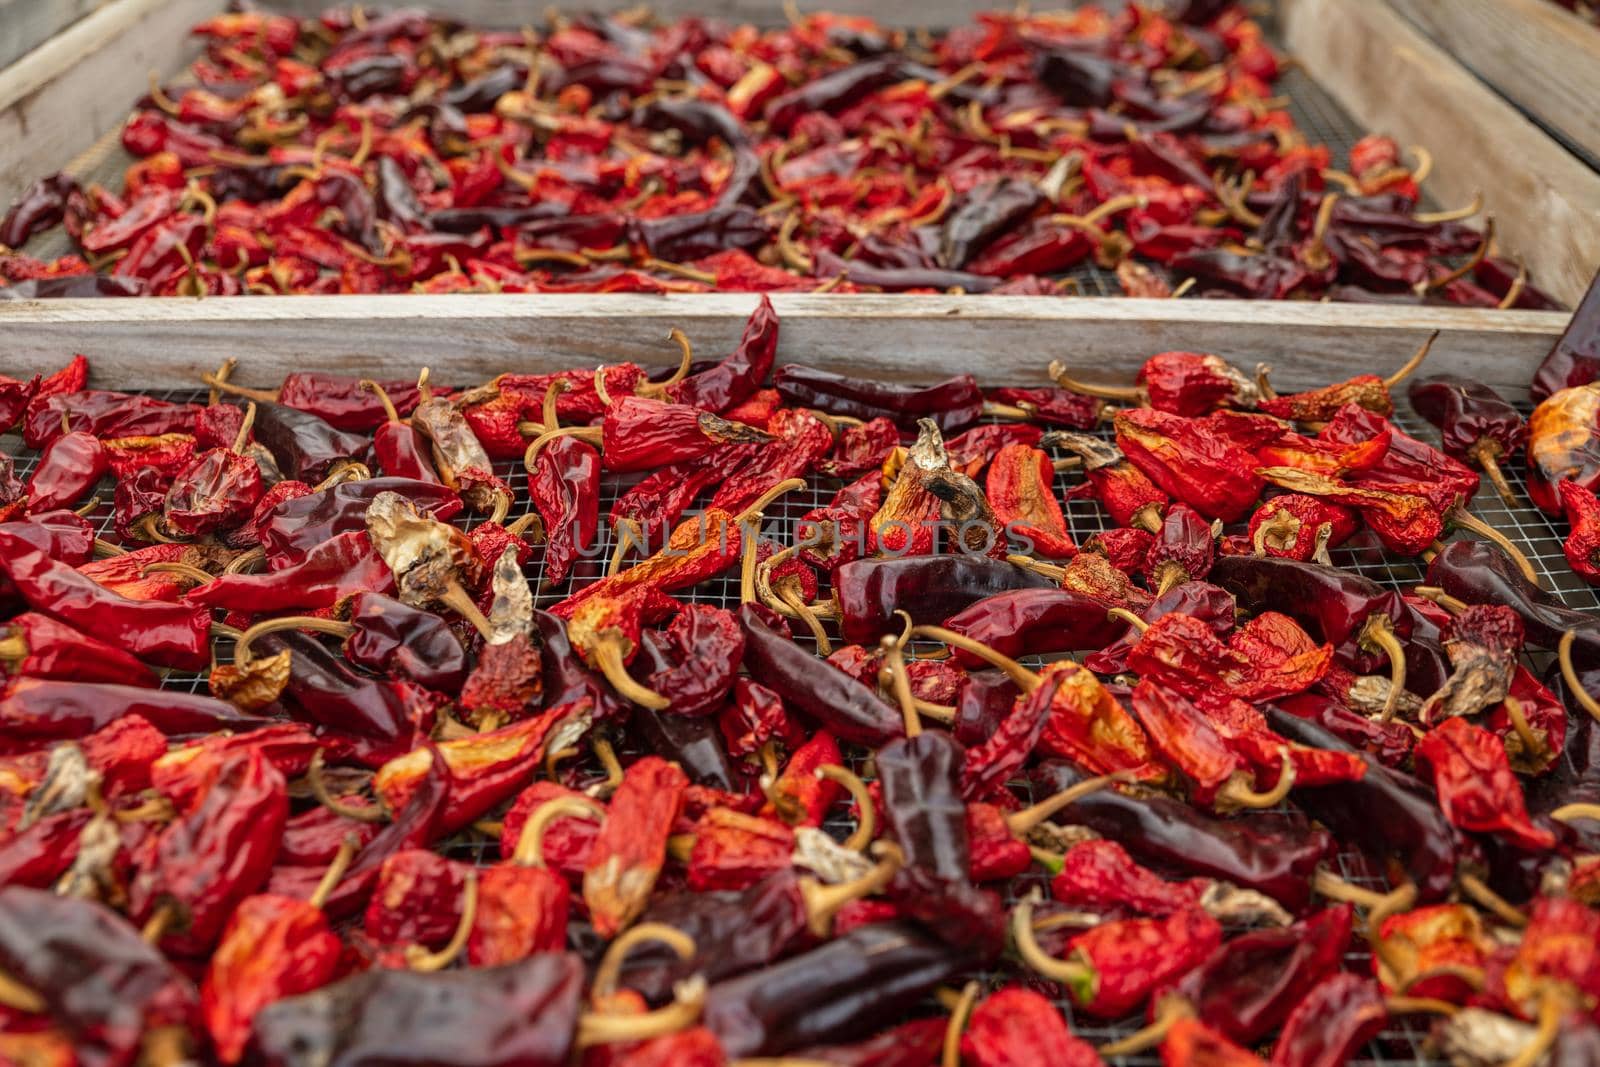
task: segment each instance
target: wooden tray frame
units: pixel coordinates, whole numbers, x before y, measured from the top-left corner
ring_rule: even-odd
[[[1397,363],[1427,330],[1444,331],[1435,365],[1519,392],[1565,319],[1560,314],[1303,303],[831,295],[781,297],[785,356],[835,368],[870,366],[887,377],[919,377],[970,369],[994,380],[1035,380],[1049,358],[1066,358],[1090,377],[1124,378],[1152,351],[1185,347],[1277,362],[1282,382],[1308,384]],[[264,384],[293,367],[372,368],[390,354],[450,366],[449,379],[466,381],[512,366],[532,368],[621,359],[657,359],[666,329],[681,325],[711,352],[730,345],[754,297],[715,293],[690,296],[363,296],[0,302],[0,373],[50,366],[71,350],[90,353],[105,384],[155,389],[189,382],[224,354],[244,356],[246,377]],[[1600,259],[1600,180],[1379,0],[1283,0],[1281,15],[1292,49],[1314,77],[1363,122],[1429,148],[1436,158],[1436,193],[1450,202],[1484,189],[1507,251],[1525,258],[1540,284],[1566,302],[1577,302]],[[142,93],[150,71],[176,71],[195,54],[186,28],[223,7],[223,0],[112,0],[0,73],[0,203],[38,175],[65,166],[124,119],[126,102]],[[689,11],[763,23],[780,18],[775,0],[658,0],[663,15]],[[526,0],[459,0],[450,10],[470,23],[513,25],[526,18]],[[925,0],[911,9],[920,22],[950,25],[994,4],[971,0]],[[841,10],[904,9],[863,0],[803,0],[801,7]],[[273,6],[298,15],[320,10],[325,0],[281,0]],[[632,0],[585,0],[599,9],[627,7]]]

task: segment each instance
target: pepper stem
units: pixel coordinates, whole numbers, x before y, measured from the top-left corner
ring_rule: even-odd
[[[1033,926],[1033,904],[1030,899],[1018,903],[1013,911],[1012,924],[1013,943],[1022,962],[1041,975],[1075,989],[1098,981],[1094,970],[1084,963],[1064,961],[1051,956],[1039,945]]]
[[[237,367],[238,361],[236,357],[227,357],[213,374],[214,379],[220,382],[226,382]],[[208,403],[215,406],[220,400],[220,395],[217,387],[213,385],[208,396]]]
[[[961,1067],[961,1041],[963,1032],[976,1004],[981,987],[979,981],[973,980],[966,983],[952,1010],[943,1039],[941,1067]]]
[[[324,762],[323,750],[319,749],[313,756],[305,774],[305,779],[315,799],[324,807],[343,817],[362,822],[375,823],[386,821],[386,817],[379,809],[349,805],[331,793],[323,776]]]
[[[884,657],[885,667],[889,674],[891,687],[902,712],[905,734],[908,738],[918,736],[922,730],[905,663],[904,646],[909,639],[913,626],[911,615],[899,609],[895,614],[904,620],[905,627],[900,637],[885,635],[880,641],[880,649]]]
[[[964,651],[1003,671],[1025,693],[1031,693],[1043,682],[1039,675],[999,652],[967,636],[939,626],[922,625],[913,627],[909,636],[913,638],[925,638],[935,640],[954,648]]]
[[[1390,670],[1390,686],[1379,717],[1379,722],[1388,722],[1392,720],[1398,707],[1400,696],[1405,687],[1407,667],[1404,649],[1392,629],[1390,620],[1385,615],[1374,615],[1366,623],[1358,639],[1359,645],[1375,647],[1385,653],[1389,660]]]
[[[1523,552],[1502,533],[1459,506],[1452,510],[1450,518],[1456,525],[1480,535],[1500,547],[1515,563],[1525,578],[1535,587],[1539,587],[1539,574]]]
[[[1417,586],[1412,590],[1415,596],[1431,601],[1452,614],[1459,614],[1469,608],[1469,604],[1445,592],[1442,588],[1433,586]]]
[[[1543,764],[1548,751],[1545,741],[1536,734],[1528,721],[1521,701],[1513,696],[1507,695],[1502,702],[1514,731],[1523,744],[1525,752],[1532,763],[1536,765]]]
[[[590,1000],[598,1011],[604,1001],[614,995],[618,987],[622,967],[629,953],[642,943],[657,942],[667,945],[685,963],[695,957],[697,950],[696,943],[691,937],[675,927],[657,922],[645,922],[637,925],[622,933],[611,943],[597,967],[592,981]]]
[[[591,750],[606,773],[605,779],[586,790],[589,794],[598,798],[609,798],[623,782],[624,771],[609,740],[603,737],[595,736],[590,739]]]
[[[574,1046],[581,1049],[600,1044],[642,1041],[679,1032],[693,1025],[698,1019],[703,1006],[706,987],[704,979],[698,975],[676,986],[674,1001],[671,1005],[642,1014],[607,1014],[585,1011],[579,1019]]]
[[[174,561],[161,561],[144,565],[140,570],[141,576],[153,573],[173,573],[194,582],[198,585],[205,585],[215,580],[217,576],[193,565]]]
[[[370,480],[373,476],[370,468],[364,463],[354,461],[342,462],[313,487],[313,492],[318,492],[346,482]]]
[[[439,597],[440,602],[464,618],[487,640],[491,639],[493,627],[460,583],[451,579]]]
[[[1583,819],[1600,821],[1600,804],[1579,802],[1562,805],[1548,813],[1551,818],[1564,822],[1570,822]]]
[[[1483,261],[1494,239],[1495,231],[1495,221],[1492,215],[1486,217],[1484,229],[1480,243],[1467,261],[1433,281],[1418,284],[1417,289],[1422,293],[1442,288],[1455,281],[1473,272]]]
[[[1313,890],[1320,895],[1334,901],[1349,903],[1369,909],[1380,906],[1387,896],[1354,884],[1324,868],[1318,868],[1313,875],[1312,884]]]
[[[756,599],[756,576],[759,563],[759,538],[748,534],[743,537],[741,548],[740,584],[740,604],[753,603]]]
[[[169,899],[162,903],[146,922],[140,932],[141,939],[150,945],[157,945],[180,916],[177,903]]]
[[[1575,631],[1566,631],[1558,643],[1557,655],[1562,677],[1573,697],[1579,704],[1596,722],[1600,724],[1600,704],[1585,690],[1577,673],[1572,656],[1572,648],[1577,635]]]
[[[249,441],[257,411],[257,404],[252,401],[247,404],[241,426],[233,442],[230,450],[236,454],[241,453]]]
[[[1157,1018],[1151,1023],[1130,1035],[1097,1047],[1097,1052],[1105,1059],[1132,1055],[1154,1047],[1162,1042],[1173,1025],[1181,1019],[1192,1016],[1192,1010],[1185,1004],[1178,1004],[1169,1009],[1164,1006]]]
[[[1503,452],[1501,444],[1492,438],[1486,437],[1479,439],[1469,450],[1469,457],[1476,460],[1507,507],[1518,507],[1519,502],[1499,463],[1499,459]]]
[[[1293,787],[1296,777],[1296,771],[1288,747],[1280,748],[1281,768],[1278,780],[1272,789],[1264,793],[1255,791],[1247,786],[1243,777],[1234,778],[1225,786],[1219,799],[1234,807],[1254,809],[1268,809],[1276,806],[1286,799]]]
[[[1484,204],[1484,193],[1480,190],[1476,190],[1472,200],[1466,205],[1456,209],[1417,213],[1412,216],[1414,221],[1426,225],[1434,225],[1466,219],[1482,211]]]
[[[559,427],[553,429],[549,429],[533,439],[526,448],[523,459],[524,468],[532,473],[534,459],[547,442],[558,437],[575,437],[597,448],[603,446],[603,427]]]
[[[252,658],[251,645],[257,638],[273,632],[304,629],[342,638],[348,637],[354,630],[351,624],[330,619],[307,616],[283,616],[257,622],[235,637],[234,660],[242,666],[247,665]]]
[[[545,393],[542,405],[542,417],[545,430],[559,429],[558,397],[570,388],[570,384],[567,379],[558,377],[552,380]]]
[[[749,505],[732,517],[736,524],[742,524],[759,515],[779,497],[793,490],[806,487],[805,479],[791,478],[776,483]]]
[[[1518,1053],[1513,1059],[1507,1062],[1506,1067],[1532,1067],[1541,1062],[1560,1035],[1562,1018],[1567,1006],[1562,996],[1558,995],[1553,987],[1547,986],[1542,994],[1539,1009],[1537,1029],[1532,1039]]]
[[[622,638],[616,635],[600,635],[591,651],[598,667],[616,692],[627,700],[652,710],[663,710],[670,706],[670,700],[633,679],[627,672],[624,662]]]
[[[1056,385],[1076,393],[1099,398],[1143,405],[1147,399],[1142,388],[1135,386],[1112,386],[1083,382],[1071,377],[1064,363],[1054,360],[1048,365],[1047,372]]]
[[[313,908],[322,909],[347,871],[360,846],[358,839],[353,835],[348,834],[343,837],[337,853],[308,901]]]
[[[834,782],[844,788],[855,802],[859,813],[857,827],[842,843],[842,847],[853,851],[864,852],[873,839],[876,828],[876,805],[864,781],[847,768],[833,763],[819,766],[815,773],[818,778]]]
[[[1011,419],[1025,421],[1032,418],[1032,413],[1024,407],[985,400],[982,409],[982,415],[988,417]]]
[[[462,909],[457,926],[449,942],[436,952],[432,952],[419,945],[407,945],[403,956],[412,971],[427,973],[440,971],[450,965],[465,949],[475,924],[479,893],[478,869],[468,868],[464,880]]]
[[[239,386],[210,373],[201,375],[201,381],[215,391],[241,397],[262,403],[276,403],[278,399],[278,392]]]
[[[153,512],[143,517],[135,526],[134,530],[148,542],[155,543],[178,543],[175,539],[167,536],[161,528],[162,515],[158,512]],[[86,513],[99,507],[99,497],[91,499],[90,504],[77,510],[81,513]]]
[[[1418,369],[1429,353],[1433,344],[1440,334],[1440,330],[1434,330],[1422,343],[1410,358],[1395,372],[1383,380],[1386,388],[1392,389]]]
[[[120,546],[96,537],[93,543],[94,558],[101,559],[127,554],[127,550]]]
[[[1129,609],[1117,607],[1107,610],[1107,618],[1125,622],[1135,629],[1138,633],[1143,634],[1151,625]]]
[[[606,366],[602,363],[596,369],[593,375],[593,385],[598,398],[606,408],[610,408],[614,402],[608,391],[605,379]]]
[[[43,998],[36,992],[23,984],[6,972],[0,970],[0,1005],[16,1011],[28,1014],[40,1014],[46,1011],[47,1005]]]
[[[1112,774],[1089,778],[1055,794],[1024,809],[1008,814],[1005,819],[1008,828],[1014,836],[1021,837],[1078,800],[1106,788],[1115,783],[1131,781],[1134,775],[1127,771],[1120,771]]]
[[[361,379],[358,384],[360,388],[374,393],[384,409],[387,421],[391,423],[398,423],[402,421],[395,406],[385,390],[377,381],[370,379]]]
[[[648,396],[666,394],[670,388],[683,380],[688,374],[693,361],[693,350],[689,340],[682,330],[675,327],[669,331],[669,339],[680,347],[680,363],[670,377],[660,382],[645,382],[637,390],[637,394]],[[665,264],[657,260],[652,260],[646,265],[658,268],[668,268],[668,273],[682,273],[685,269],[676,264]],[[704,280],[704,272],[694,271],[695,280]],[[714,283],[714,275],[709,282]]]
[[[541,868],[547,867],[542,851],[543,837],[549,825],[559,818],[582,818],[601,822],[606,816],[605,808],[597,801],[580,795],[558,797],[544,803],[530,814],[519,834],[511,860],[519,866]]]
[[[1461,1010],[1459,1005],[1435,998],[1425,998],[1405,996],[1392,996],[1385,998],[1384,1003],[1389,1015],[1420,1014],[1437,1014],[1447,1016],[1452,1016]]]
[[[833,647],[817,613],[804,600],[800,595],[798,578],[787,576],[774,585],[774,593],[807,627],[816,643],[819,654],[825,657],[832,654]]]
[[[1457,876],[1457,885],[1466,895],[1507,924],[1519,928],[1526,927],[1528,923],[1527,915],[1508,902],[1474,874],[1463,872]]]
[[[1528,275],[1526,264],[1519,262],[1517,273],[1508,287],[1505,294],[1496,305],[1497,310],[1503,310],[1510,309],[1516,306],[1522,296],[1527,283]]]
[[[879,841],[874,848],[880,860],[872,870],[857,879],[835,885],[824,885],[814,877],[803,877],[799,883],[801,896],[807,915],[808,927],[816,937],[825,938],[830,935],[832,920],[839,910],[849,903],[876,894],[888,886],[904,864],[904,855],[899,846],[887,841]]]
[[[426,403],[432,399],[432,392],[430,384],[431,369],[425,366],[420,370],[416,385],[419,396],[419,402]]]

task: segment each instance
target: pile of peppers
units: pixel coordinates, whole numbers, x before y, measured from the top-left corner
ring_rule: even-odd
[[[1113,271],[1129,295],[1285,298],[1543,308],[1556,306],[1468,220],[1483,203],[1423,212],[1418,192],[1432,163],[1381,134],[1362,138],[1342,161],[1299,131],[1274,87],[1283,65],[1244,3],[1186,0],[1172,4],[1085,5],[1069,13],[990,12],[940,35],[885,28],[868,18],[815,12],[768,31],[704,17],[657,23],[639,14],[552,16],[520,30],[478,30],[413,9],[338,8],[305,20],[253,10],[217,15],[192,29],[203,50],[180,81],[152,84],[121,130],[130,162],[117,189],[58,172],[29,185],[0,221],[0,298],[317,293],[828,291],[1054,294],[1076,291],[1068,273],[1082,264]],[[73,251],[47,260],[26,254],[30,238],[60,230]]]
[[[967,374],[916,386],[780,364],[779,319],[763,296],[733,351],[700,361],[681,332],[677,367],[620,363],[452,383],[297,372],[268,389],[224,361],[186,402],[96,388],[87,359],[0,386],[0,889],[0,1061],[60,1065],[452,1065],[1088,1067],[1156,1047],[1168,1067],[1337,1067],[1401,1020],[1454,1064],[1593,1064],[1600,1033],[1600,621],[1540,588],[1472,516],[1482,471],[1548,471],[1546,420],[1581,410],[1600,365],[1589,304],[1540,373],[1556,385],[1531,422],[1477,383],[1421,375],[1431,338],[1394,370],[1291,394],[1211,353],[1160,352],[1124,387],[1085,386],[1068,366],[1041,367],[1037,384],[985,391]],[[1334,565],[1334,557],[1425,567],[1426,584],[1395,589]],[[1441,428],[1441,449],[1392,422],[1405,376],[1410,404]],[[1595,455],[1594,419],[1562,425],[1560,446]],[[1591,489],[1552,474],[1555,503]],[[375,59],[348,79],[397,76]]]

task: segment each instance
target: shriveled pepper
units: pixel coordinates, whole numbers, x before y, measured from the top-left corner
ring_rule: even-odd
[[[1049,456],[1039,449],[1014,443],[1001,448],[989,466],[985,484],[985,492],[1008,539],[1023,538],[1033,547],[1028,553],[1051,558],[1069,558],[1077,553],[1077,547],[1067,527],[1060,505],[1053,492],[1054,470]]]
[[[627,926],[645,909],[665,858],[667,839],[679,810],[687,779],[678,767],[647,755],[628,768],[621,785],[611,799],[607,819],[593,846],[583,879],[583,898],[598,933],[610,939]]]

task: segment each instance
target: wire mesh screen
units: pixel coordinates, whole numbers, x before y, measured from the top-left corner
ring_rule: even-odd
[[[1486,486],[1472,504],[1474,512],[1518,544],[1539,571],[1541,584],[1574,608],[1600,611],[1600,593],[1571,574],[1561,550],[1565,527],[1529,506],[1508,507]],[[1422,582],[1423,571],[1414,560],[1395,557],[1359,537],[1332,552],[1335,562],[1391,588],[1409,588]],[[1397,1018],[1363,1052],[1356,1064],[1443,1064],[1430,1056],[1426,1041],[1430,1022],[1423,1018]],[[1145,1022],[1142,1016],[1111,1022],[1075,1015],[1070,1000],[1052,986],[1017,969],[1003,967],[977,975],[989,988],[1020,980],[1052,994],[1076,1032],[1096,1045],[1130,1034]],[[541,607],[548,607],[604,574],[615,544],[604,521],[599,541],[565,581],[555,586],[544,580],[542,555],[537,547],[525,570]],[[842,483],[813,477],[804,489],[789,493],[767,509],[762,531],[784,544],[792,540],[797,522],[809,509],[826,504]],[[1071,471],[1059,475],[1056,486],[1074,536],[1080,544],[1111,524],[1094,501],[1063,497],[1082,477]],[[737,568],[680,594],[681,599],[736,608],[740,594]],[[470,831],[446,844],[449,855],[484,864],[500,859],[496,839]],[[1383,875],[1353,851],[1337,856],[1337,871],[1348,880],[1379,891],[1390,889]],[[530,510],[526,476],[519,463],[503,463],[497,471],[516,493],[512,519]],[[37,454],[23,449],[15,436],[0,437],[0,449],[15,457],[18,475],[26,477],[37,463]],[[165,688],[197,692],[206,691],[206,676],[173,672],[162,683]],[[1395,416],[1402,429],[1424,440],[1438,440],[1433,430],[1405,408]],[[602,516],[633,480],[607,474],[603,482]],[[1037,887],[1048,897],[1047,877],[1038,870],[1013,882],[1011,900]],[[90,515],[101,536],[115,542],[110,503],[104,503]],[[1504,470],[1520,497],[1526,499],[1525,471],[1520,457],[1512,457]],[[164,400],[205,402],[203,391],[154,392]],[[1153,1053],[1119,1058],[1112,1062],[1130,1065],[1155,1065],[1160,1059]],[[1349,967],[1366,974],[1371,962],[1367,952],[1354,952],[1348,958]],[[581,773],[597,781],[605,776],[598,762],[579,763]],[[853,828],[841,814],[829,827],[841,840]],[[856,769],[870,775],[864,752],[856,751],[849,757]],[[1020,798],[1032,802],[1027,782],[1014,783]],[[1282,818],[1290,809],[1251,816],[1265,819]],[[112,499],[109,483],[99,490],[104,502]]]

